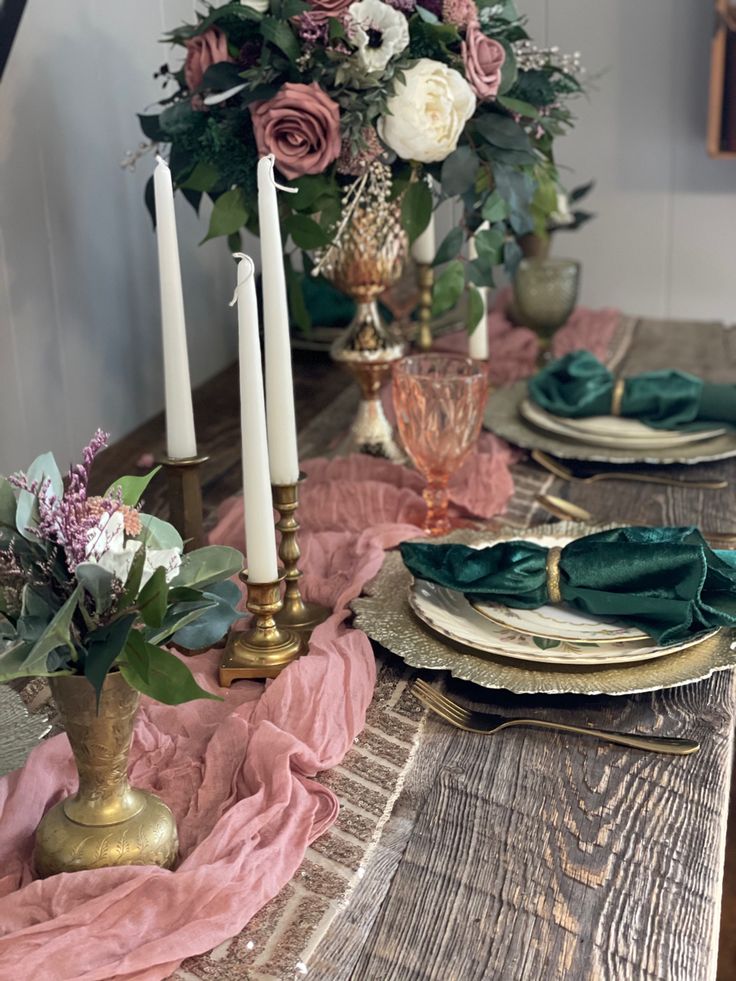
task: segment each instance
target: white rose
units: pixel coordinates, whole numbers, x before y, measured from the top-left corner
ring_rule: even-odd
[[[126,582],[135,556],[142,543],[132,539],[126,540],[124,530],[124,518],[122,512],[116,511],[111,514],[105,512],[101,515],[97,525],[88,532],[85,553],[85,563],[98,564],[122,583]],[[145,557],[140,589],[143,588],[158,567],[165,567],[166,582],[171,582],[178,574],[181,564],[181,553],[179,549],[147,549]]]
[[[270,0],[240,0],[242,6],[246,6],[260,13],[264,13],[268,11],[270,6]]]
[[[459,72],[435,60],[422,58],[404,72],[405,83],[397,83],[395,93],[387,103],[388,113],[378,121],[378,132],[384,142],[403,159],[427,163],[444,160],[456,147],[464,127],[475,111],[476,98],[468,83]]]
[[[348,28],[348,35],[352,44],[358,48],[357,57],[365,71],[369,73],[381,72],[392,58],[402,52],[409,44],[409,34],[408,23],[404,15],[380,0],[361,0],[350,5],[348,10],[350,21]]]

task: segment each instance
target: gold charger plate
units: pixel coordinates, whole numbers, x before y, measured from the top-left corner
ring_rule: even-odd
[[[687,649],[652,660],[612,667],[542,665],[531,667],[529,663],[477,652],[444,639],[424,625],[410,608],[407,596],[412,577],[397,551],[386,555],[381,571],[366,587],[365,594],[350,603],[355,615],[355,626],[364,630],[369,637],[400,657],[412,667],[434,670],[447,670],[455,677],[489,688],[503,688],[519,694],[552,694],[625,695],[679,686],[705,679],[713,673],[736,665],[736,632],[725,629]],[[533,533],[569,537],[577,537],[614,526],[562,522],[554,525],[535,527]],[[511,540],[520,535],[518,531],[508,530],[496,532],[461,529],[440,540],[470,544],[492,538]]]
[[[641,463],[667,465],[672,464],[695,464],[715,461],[736,456],[736,430],[731,429],[721,435],[687,445],[642,449],[598,447],[575,439],[553,434],[533,426],[520,415],[520,407],[527,395],[527,381],[520,381],[492,392],[487,403],[484,419],[485,427],[513,444],[529,449],[538,449],[562,459],[582,460],[597,462],[630,464]]]

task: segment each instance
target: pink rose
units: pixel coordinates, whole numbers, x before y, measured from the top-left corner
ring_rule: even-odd
[[[289,179],[322,172],[340,155],[341,145],[339,122],[339,106],[314,82],[309,84],[285,83],[273,98],[250,106],[254,134],[260,155],[273,153],[280,171]]]
[[[327,21],[328,18],[332,17],[340,20],[342,14],[346,13],[349,7],[354,0],[312,0],[311,7],[309,14],[314,21]]]
[[[201,85],[206,70],[213,64],[233,61],[228,52],[227,39],[224,33],[214,26],[203,33],[186,41],[187,54],[184,69],[184,73],[187,86],[193,92]]]
[[[501,81],[501,70],[505,60],[505,50],[499,42],[486,36],[477,25],[471,24],[468,28],[466,37],[461,46],[461,52],[468,81],[478,98],[482,101],[493,99],[497,94]]]

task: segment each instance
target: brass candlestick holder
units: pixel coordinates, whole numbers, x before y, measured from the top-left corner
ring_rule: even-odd
[[[177,529],[185,543],[184,548],[185,552],[191,551],[207,544],[203,526],[203,511],[200,467],[210,458],[206,455],[181,459],[161,458],[161,464],[165,467],[168,485],[169,521]]]
[[[296,516],[299,503],[299,483],[306,478],[301,474],[298,483],[282,485],[272,485],[274,507],[279,512],[280,518],[275,527],[282,533],[278,554],[284,568],[286,587],[282,607],[274,618],[278,626],[309,633],[333,612],[320,604],[303,601],[298,582],[302,574],[297,566],[301,555],[297,534],[300,528]]]
[[[434,270],[430,264],[417,264],[417,279],[419,290],[418,317],[418,330],[416,338],[417,347],[424,352],[431,350],[433,342],[431,323],[432,291],[434,280]]]
[[[250,581],[246,572],[241,573],[241,579],[247,586],[246,607],[255,616],[252,626],[247,631],[231,631],[219,669],[220,686],[229,687],[233,681],[241,679],[260,679],[276,677],[283,668],[306,652],[306,640],[302,634],[276,626],[274,616],[282,607],[281,586],[286,574],[282,571],[278,579],[269,583],[257,583]]]

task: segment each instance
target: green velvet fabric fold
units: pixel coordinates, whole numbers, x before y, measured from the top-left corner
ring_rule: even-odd
[[[685,372],[663,370],[644,373],[626,379],[621,406],[621,415],[637,419],[655,428],[670,429],[688,428],[698,423],[711,422],[736,423],[736,385],[709,383]],[[615,379],[609,370],[587,351],[577,351],[566,355],[548,365],[528,382],[529,397],[546,411],[562,417],[575,418],[610,414]]]
[[[582,537],[564,547],[559,561],[562,600],[586,614],[615,618],[644,631],[660,644],[674,643],[718,626],[736,626],[736,553],[712,551],[696,528],[623,527]],[[514,608],[536,608],[549,602],[546,566],[548,549],[526,541],[509,541],[478,549],[459,544],[404,543],[400,547],[403,560],[414,576],[460,591],[475,602],[496,601]]]

